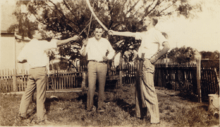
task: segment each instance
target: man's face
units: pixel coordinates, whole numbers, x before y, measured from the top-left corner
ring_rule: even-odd
[[[148,17],[145,17],[143,20],[143,26],[148,26],[152,23],[152,19]]]
[[[102,36],[103,32],[102,28],[96,28],[94,32],[95,36],[95,37],[98,41]]]

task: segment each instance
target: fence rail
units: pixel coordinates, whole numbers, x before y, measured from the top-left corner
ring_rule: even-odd
[[[208,69],[203,68],[201,72],[201,87],[202,95],[204,100],[208,100],[208,94],[219,94],[219,80],[217,74],[217,69],[210,68]]]
[[[197,94],[197,90],[196,73],[196,65],[194,64],[190,64],[174,65],[170,65],[160,64],[155,66],[155,76],[154,80],[155,82],[155,86],[167,87],[168,88],[176,90],[186,91],[190,91],[196,94]]]
[[[197,66],[194,64],[184,64],[180,65],[168,64],[169,65],[164,64],[155,65],[155,73],[154,78],[155,86],[170,88],[176,90],[191,92],[191,93],[198,94],[197,85]],[[47,76],[47,84],[46,89],[49,90],[68,89],[81,87],[82,79],[83,72],[87,70],[87,66],[81,66],[73,71],[51,71]],[[0,70],[0,91],[7,92],[14,91],[13,79],[16,78],[16,91],[24,91],[27,85],[28,79],[28,72],[22,71],[22,74],[16,74],[16,70]],[[118,69],[111,66],[111,63],[108,63],[107,80],[115,80],[119,81],[120,77],[122,78],[121,84],[135,84],[137,79],[138,65],[139,67],[138,60],[134,65],[128,64],[121,65]],[[219,87],[218,83],[219,83],[215,69],[206,69],[202,68],[201,71],[201,80],[200,78],[202,95],[203,99],[208,97],[208,94],[214,93],[218,92]]]

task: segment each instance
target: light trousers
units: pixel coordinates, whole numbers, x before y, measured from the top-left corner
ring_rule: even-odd
[[[154,85],[154,74],[155,68],[148,59],[145,59],[144,63],[143,64],[143,68],[141,77],[140,86],[137,83],[136,88],[136,116],[140,118],[144,118],[142,117],[147,113],[142,109],[145,107],[147,107],[148,112],[149,111],[151,118],[151,123],[158,123],[160,122],[159,113],[158,100]]]
[[[25,92],[22,97],[19,111],[20,115],[24,117],[27,115],[27,110],[31,101],[32,101],[32,97],[36,89],[37,91],[37,97],[36,101],[37,105],[37,114],[38,120],[45,120],[45,114],[46,112],[44,103],[46,99],[46,68],[44,67],[40,67],[36,68],[31,68],[29,71],[29,79],[27,83],[27,89],[26,87]]]
[[[98,98],[98,109],[102,108],[103,103],[104,99],[104,92],[106,80],[107,68],[107,64],[105,63],[96,62],[92,61],[89,61],[88,66],[88,84],[89,82],[88,86],[87,101],[87,110],[91,110],[93,106],[94,92],[95,94],[96,84],[96,79],[98,78],[99,85]]]

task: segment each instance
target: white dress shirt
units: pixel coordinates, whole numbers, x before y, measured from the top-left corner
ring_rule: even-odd
[[[46,52],[46,50],[50,49],[51,48],[56,48],[57,46],[57,40],[54,40],[54,39],[49,42],[45,40],[41,40],[33,39],[27,44],[26,44],[20,53],[17,59],[19,61],[27,60],[28,63],[30,68],[41,67],[46,66],[49,62],[49,58]]]
[[[90,60],[103,61],[103,57],[106,56],[107,52],[108,52],[107,58],[110,60],[111,59],[112,59],[115,53],[115,52],[110,43],[107,39],[103,38],[102,38],[99,40],[98,40],[94,37],[90,38],[89,37],[87,45],[85,49],[87,54],[88,54],[88,60]]]
[[[154,28],[151,28],[151,29],[145,32],[137,32],[136,35],[135,39],[137,40],[141,40],[142,41],[138,51],[138,56],[141,57],[141,54],[144,53],[145,53],[145,57],[143,57],[148,59],[150,58],[158,51],[162,49],[162,43],[168,40],[162,35],[162,33]]]

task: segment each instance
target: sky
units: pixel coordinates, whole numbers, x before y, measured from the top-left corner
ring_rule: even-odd
[[[169,36],[169,40],[171,47],[171,48],[178,47],[186,46],[187,47],[189,46],[195,48],[200,51],[213,51],[217,50],[220,51],[220,13],[219,15],[220,10],[219,5],[220,7],[220,3],[216,0],[203,0],[204,3],[202,7],[203,7],[203,11],[198,13],[196,17],[192,19],[187,19],[183,17],[175,17],[168,20],[160,21],[159,19],[159,22],[156,28],[162,31],[167,32]]]
[[[198,16],[192,19],[186,19],[183,17],[174,17],[167,20],[159,20],[159,22],[156,27],[158,29],[169,34],[169,42],[171,46],[171,48],[178,47],[186,46],[187,47],[189,46],[195,48],[200,51],[214,51],[216,50],[220,51],[220,13],[219,15],[220,10],[219,5],[220,7],[220,2],[217,0],[189,0],[195,4],[198,2],[203,2],[203,11],[196,14]],[[6,1],[14,5],[16,0],[1,0],[1,4],[5,4],[3,3]],[[60,0],[55,0],[58,1]]]

